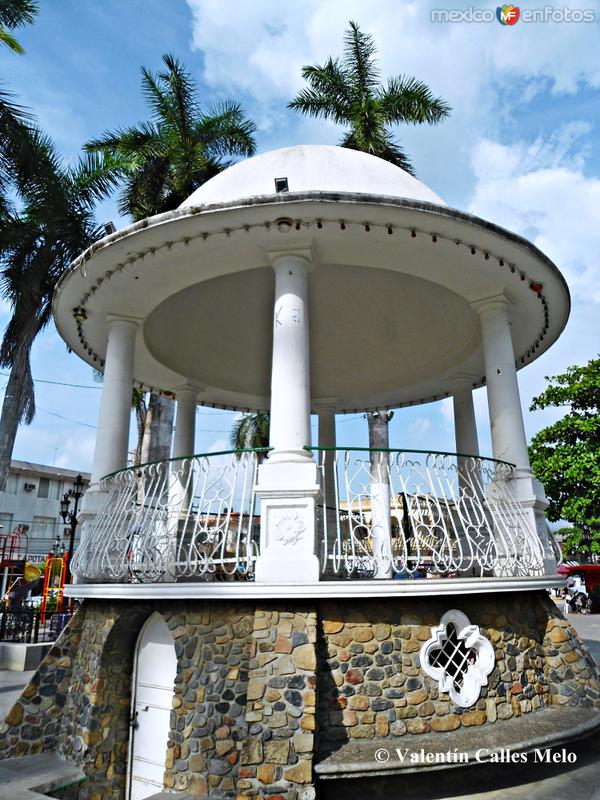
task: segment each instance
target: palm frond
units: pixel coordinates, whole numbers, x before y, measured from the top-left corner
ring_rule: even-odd
[[[398,77],[389,79],[387,86],[383,92],[380,99],[382,110],[388,123],[396,123],[400,122],[416,124],[437,124],[449,116],[451,108],[443,99],[435,97],[427,85],[413,77]]]
[[[230,437],[230,443],[232,448],[236,450],[240,450],[252,448],[263,448],[269,446],[269,436],[270,418],[268,414],[261,412],[244,414],[234,421]]]
[[[104,200],[119,184],[119,180],[126,171],[122,160],[109,154],[105,155],[94,152],[90,152],[79,158],[75,165],[69,169],[68,176],[73,197],[89,209],[93,208],[96,202]]]
[[[401,122],[417,124],[422,123],[436,124],[448,116],[451,109],[441,98],[435,97],[425,83],[414,78],[400,77],[390,79],[385,87],[381,85],[376,57],[377,51],[373,36],[362,32],[357,23],[350,21],[344,39],[342,60],[330,58],[324,66],[316,65],[303,67],[302,74],[307,84],[287,106],[308,116],[325,118],[348,127],[341,140],[341,146],[369,153],[389,161],[414,175],[412,163],[402,148],[392,137],[388,126]]]
[[[348,88],[347,76],[343,73],[338,62],[330,58],[324,67],[316,66],[305,66],[302,71],[303,77],[307,80],[309,87],[301,90],[293,100],[288,103],[288,108],[297,110],[306,115],[331,119],[338,124],[347,124],[349,120],[352,98]]]
[[[40,12],[37,0],[2,0],[0,7],[0,25],[11,29],[28,24],[33,23],[35,16]]]
[[[201,142],[206,151],[207,158],[221,158],[227,155],[252,156],[257,148],[254,136],[256,129],[255,123],[246,117],[242,106],[234,101],[225,101],[221,103],[210,106],[205,113],[201,115],[194,128],[193,137],[196,142]]]
[[[375,58],[377,49],[372,35],[361,32],[356,22],[350,21],[348,30],[345,35],[344,44],[343,66],[346,73],[351,76],[355,91],[362,96],[371,93],[378,84],[380,75]]]
[[[169,104],[174,117],[179,135],[184,139],[189,136],[193,119],[198,111],[196,99],[196,86],[189,73],[183,66],[180,61],[171,54],[165,54],[162,59],[168,71],[159,73],[158,77],[169,90],[166,96],[171,100]]]
[[[155,124],[151,122],[144,122],[137,125],[113,131],[105,131],[100,138],[89,140],[82,149],[87,152],[109,152],[113,154],[130,155],[137,153],[142,149],[150,150],[159,146],[160,136]]]
[[[0,27],[0,42],[9,48],[13,52],[19,55],[23,55],[25,51],[16,38],[5,29]]]

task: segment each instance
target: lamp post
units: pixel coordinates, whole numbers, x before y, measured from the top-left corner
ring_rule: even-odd
[[[71,563],[73,554],[74,546],[75,533],[78,521],[77,518],[79,502],[83,494],[83,489],[84,483],[81,474],[78,474],[74,482],[74,488],[69,492],[65,493],[60,504],[60,515],[65,525],[70,525],[70,533],[68,555],[65,583],[67,584],[71,582]],[[70,498],[72,497],[74,501],[73,511],[70,510]]]
[[[52,553],[57,557],[62,557],[64,554],[64,542],[60,535],[61,534],[57,534],[53,543],[52,548]]]

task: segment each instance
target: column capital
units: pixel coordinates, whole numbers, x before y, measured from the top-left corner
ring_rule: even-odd
[[[481,314],[489,310],[507,310],[512,304],[511,298],[503,292],[497,294],[480,298],[470,301],[470,305],[477,313]]]
[[[313,239],[309,240],[303,239],[297,239],[288,241],[285,247],[267,248],[267,255],[272,266],[276,268],[277,264],[282,258],[289,257],[293,257],[303,259],[306,263],[308,271],[312,271],[318,262],[316,243]]]
[[[129,317],[124,314],[106,314],[106,320],[110,326],[114,322],[127,322],[131,325],[135,325],[136,329],[140,327],[143,321],[141,317]]]
[[[175,395],[176,399],[179,399],[180,395],[186,395],[193,394],[197,397],[198,394],[205,392],[205,387],[199,384],[191,383],[186,382],[178,385],[172,388],[171,390]]]
[[[335,415],[339,397],[330,397],[313,398],[312,407],[317,414],[326,413],[331,413]]]
[[[448,374],[444,377],[453,392],[467,389],[472,390],[474,385],[478,379],[476,375],[459,371]]]

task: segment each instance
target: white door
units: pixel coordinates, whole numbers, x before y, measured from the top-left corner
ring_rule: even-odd
[[[163,779],[169,729],[169,722],[177,663],[174,643],[167,625],[160,613],[154,613],[146,622],[138,638],[133,684],[132,711],[132,723],[130,743],[130,800],[142,800],[163,790]]]

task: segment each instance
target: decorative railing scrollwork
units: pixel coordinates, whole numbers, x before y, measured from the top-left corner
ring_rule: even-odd
[[[105,502],[97,515],[85,524],[81,543],[73,560],[73,571],[79,580],[86,582],[167,582],[191,580],[253,580],[253,566],[258,553],[259,521],[255,504],[256,469],[266,450],[239,450],[222,452],[146,464],[125,469],[105,477],[99,486],[106,494]]]
[[[399,450],[375,451],[364,448],[312,448],[318,455],[322,492],[320,518],[323,529],[321,557],[325,573],[330,576],[371,578],[382,574],[382,559],[389,577],[477,577],[541,575],[544,571],[542,543],[529,516],[514,495],[515,466],[507,463],[485,458],[447,453]],[[388,552],[381,550],[373,530],[387,526]],[[387,513],[381,510],[381,497],[388,508]]]

